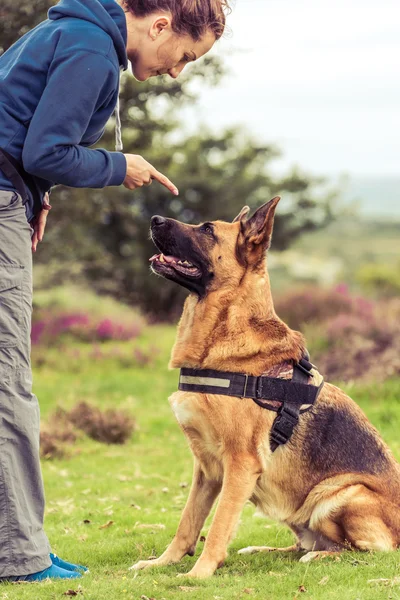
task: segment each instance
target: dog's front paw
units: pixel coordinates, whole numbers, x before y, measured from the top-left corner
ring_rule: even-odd
[[[206,561],[199,559],[199,560],[188,573],[178,575],[178,577],[185,578],[204,579],[212,576],[215,572],[217,568],[223,565],[223,560],[219,564],[213,561]]]
[[[150,560],[146,560],[140,561],[135,564],[128,569],[130,570],[137,571],[152,567],[157,566],[157,559],[154,559]]]
[[[210,577],[214,574],[215,570],[216,569],[210,568],[203,568],[199,569],[193,568],[192,570],[187,573],[182,573],[177,575],[178,578],[204,579]]]

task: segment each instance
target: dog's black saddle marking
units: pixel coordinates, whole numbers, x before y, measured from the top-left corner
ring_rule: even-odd
[[[315,402],[324,384],[324,380],[319,386],[310,384],[310,380],[313,376],[311,371],[315,367],[309,362],[308,357],[304,357],[298,362],[294,363],[292,380],[269,377],[264,375],[256,377],[238,373],[217,371],[209,369],[198,370],[198,369],[183,368],[180,373],[179,390],[183,391],[232,396],[251,399],[264,409],[275,411],[278,415],[273,424],[270,435],[270,442],[272,453],[276,450],[278,446],[286,444],[292,436],[294,429],[299,421],[300,414],[310,409]],[[281,403],[279,407],[269,404],[272,402]]]

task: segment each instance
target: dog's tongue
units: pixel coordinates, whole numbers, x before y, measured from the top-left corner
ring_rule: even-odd
[[[152,261],[162,256],[164,260],[164,262],[169,263],[175,263],[179,261],[179,259],[175,257],[171,256],[167,256],[163,254],[156,254],[149,259],[151,261]]]
[[[178,261],[180,259],[176,258],[177,257],[163,255],[164,257],[165,262],[170,263],[174,263]]]

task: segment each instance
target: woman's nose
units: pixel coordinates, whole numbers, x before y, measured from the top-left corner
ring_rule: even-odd
[[[169,68],[168,74],[174,79],[176,79],[180,73],[181,73],[185,66],[186,65],[180,65],[182,66],[177,66],[170,69]]]

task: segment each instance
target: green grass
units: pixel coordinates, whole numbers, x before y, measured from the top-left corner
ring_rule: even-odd
[[[249,545],[283,545],[291,543],[292,536],[284,526],[258,517],[251,505],[246,505],[236,537],[231,546],[226,565],[207,581],[177,579],[177,574],[189,571],[204,545],[199,543],[195,558],[186,557],[179,565],[134,574],[126,570],[138,560],[162,553],[174,534],[186,499],[191,478],[192,458],[184,437],[174,419],[166,398],[177,388],[177,372],[167,371],[167,364],[175,333],[174,328],[160,326],[147,329],[139,341],[145,347],[156,344],[162,350],[152,366],[136,369],[118,367],[117,363],[90,363],[89,359],[73,372],[67,371],[63,354],[59,355],[60,370],[44,366],[35,370],[35,390],[40,399],[43,420],[59,405],[68,409],[81,399],[103,407],[119,407],[128,410],[137,420],[138,430],[125,446],[106,446],[83,438],[69,448],[70,456],[67,460],[45,461],[43,465],[47,502],[45,526],[54,551],[65,559],[89,565],[91,573],[80,580],[83,598],[97,600],[116,599],[139,600],[143,595],[157,600],[183,598],[206,599],[256,598],[266,600],[283,600],[296,598],[348,600],[400,599],[400,587],[387,587],[368,584],[369,579],[400,577],[400,552],[385,554],[345,553],[339,562],[330,560],[304,565],[298,562],[299,556],[279,554],[240,556],[236,550]],[[365,387],[347,386],[349,392],[362,406],[399,458],[400,380]],[[3,585],[0,589],[0,599],[62,599],[68,589],[78,590],[78,583],[49,582],[35,585]],[[142,524],[162,526],[153,528],[141,528]],[[99,528],[110,521],[114,523],[106,528]],[[307,592],[298,591],[303,584]]]

